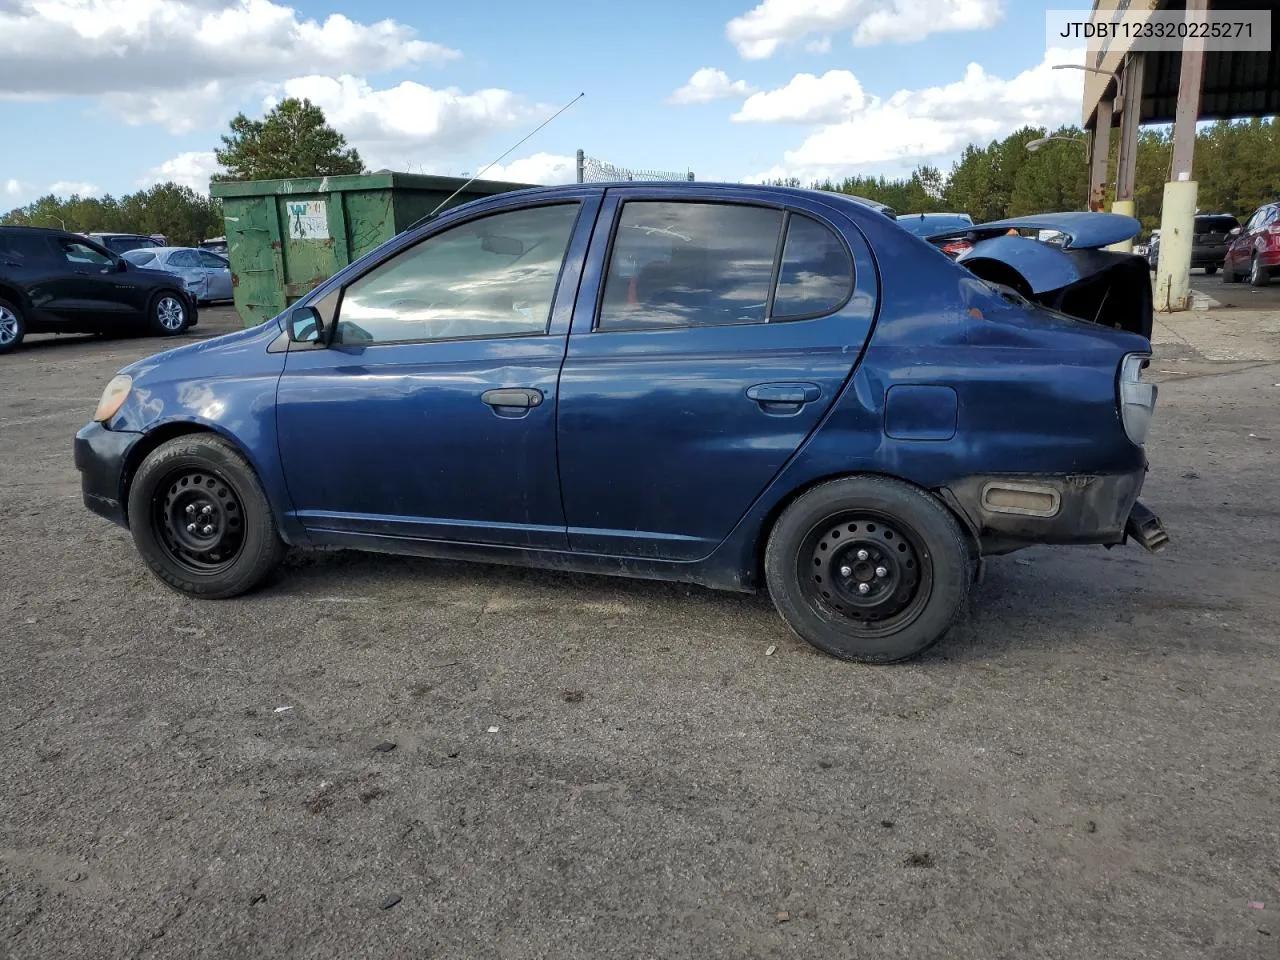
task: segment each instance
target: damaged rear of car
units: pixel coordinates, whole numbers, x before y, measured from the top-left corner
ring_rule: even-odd
[[[1105,213],[1053,213],[974,225],[964,237],[972,245],[955,260],[1014,305],[1044,318],[1046,329],[1078,321],[1142,338],[1117,337],[1117,350],[1123,349],[1115,373],[1115,404],[1124,435],[1135,450],[1143,448],[1157,399],[1157,387],[1141,378],[1150,361],[1153,303],[1147,264],[1141,256],[1102,248],[1130,239],[1141,227],[1135,218]],[[1147,467],[1144,452],[1140,468],[1111,473],[1096,470],[966,477],[949,485],[944,493],[954,508],[970,521],[985,555],[1006,553],[1032,543],[1099,543],[1109,547],[1134,540],[1153,553],[1166,547],[1169,539],[1157,516],[1138,500]],[[927,238],[936,246],[955,240],[955,230]],[[1119,347],[1124,338],[1131,342],[1127,349]]]
[[[1140,256],[1101,248],[1133,238],[1141,228],[1138,219],[1115,214],[1066,212],[1001,220],[974,226],[965,235],[971,246],[956,260],[980,278],[1012,290],[1033,303],[1093,323],[1151,337],[1153,302],[1147,262]],[[1053,242],[1022,236],[1021,231],[1052,232]],[[953,241],[955,230],[929,237],[933,243]]]

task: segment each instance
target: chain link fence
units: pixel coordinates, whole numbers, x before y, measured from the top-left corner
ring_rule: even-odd
[[[681,173],[647,170],[638,170],[620,167],[606,161],[587,156],[583,150],[579,149],[576,154],[576,179],[577,183],[636,181],[693,181],[695,177],[692,171]]]

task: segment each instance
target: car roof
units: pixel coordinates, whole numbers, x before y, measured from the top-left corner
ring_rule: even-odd
[[[151,236],[138,233],[126,232],[91,232],[85,235],[92,237],[114,237],[135,238],[153,240]]]
[[[30,225],[0,225],[0,230],[7,231],[22,231],[36,233],[65,236],[72,235],[70,231],[66,231],[59,228],[54,228]]]

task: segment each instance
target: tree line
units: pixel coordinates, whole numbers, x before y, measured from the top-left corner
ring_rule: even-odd
[[[978,222],[1050,211],[1084,210],[1087,196],[1087,140],[1079,127],[1067,126],[1051,131],[1030,125],[984,147],[970,144],[946,175],[936,166],[920,165],[903,179],[860,175],[809,184],[814,188],[857,195],[887,204],[900,213],[965,212]],[[306,100],[286,99],[257,121],[238,113],[215,155],[221,169],[214,180],[252,180],[328,176],[367,172],[361,157],[327,122],[321,109]],[[102,231],[164,234],[171,244],[192,245],[224,231],[220,202],[171,181],[119,197],[45,196],[0,217],[0,223],[60,227],[82,233]],[[1257,206],[1280,196],[1280,119],[1215,122],[1198,133],[1194,172],[1199,184],[1199,209],[1247,217]],[[1135,184],[1135,202],[1145,233],[1158,226],[1164,184],[1168,178],[1172,151],[1171,129],[1149,128],[1140,131]],[[1112,136],[1109,181],[1114,184],[1118,136]],[[1056,137],[1033,152],[1026,143],[1049,135]],[[772,181],[780,185],[802,186],[795,178]]]
[[[904,178],[857,176],[812,183],[811,187],[860,196],[890,205],[899,213],[966,212],[977,222],[1045,212],[1085,209],[1088,194],[1087,139],[1081,128],[1069,126],[1050,131],[1040,127],[1025,127],[985,147],[970,144],[945,176],[938,168],[923,164]],[[1280,118],[1215,122],[1198,132],[1193,169],[1198,183],[1198,207],[1203,212],[1229,212],[1244,220],[1260,205],[1280,197]],[[1172,160],[1172,129],[1150,128],[1140,130],[1135,172],[1135,204],[1145,232],[1159,227],[1160,211]],[[1109,182],[1115,183],[1118,131],[1112,131]],[[1049,141],[1034,152],[1027,149],[1027,143],[1050,135],[1067,139]],[[773,181],[782,185],[801,186],[799,179]]]

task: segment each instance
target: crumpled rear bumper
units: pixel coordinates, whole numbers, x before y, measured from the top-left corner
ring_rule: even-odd
[[[968,476],[939,491],[944,500],[965,520],[980,543],[983,556],[999,554],[1036,544],[1098,544],[1109,546],[1124,544],[1131,536],[1152,552],[1164,547],[1169,539],[1157,517],[1138,501],[1146,473],[1146,466],[1131,472],[1117,474]]]

